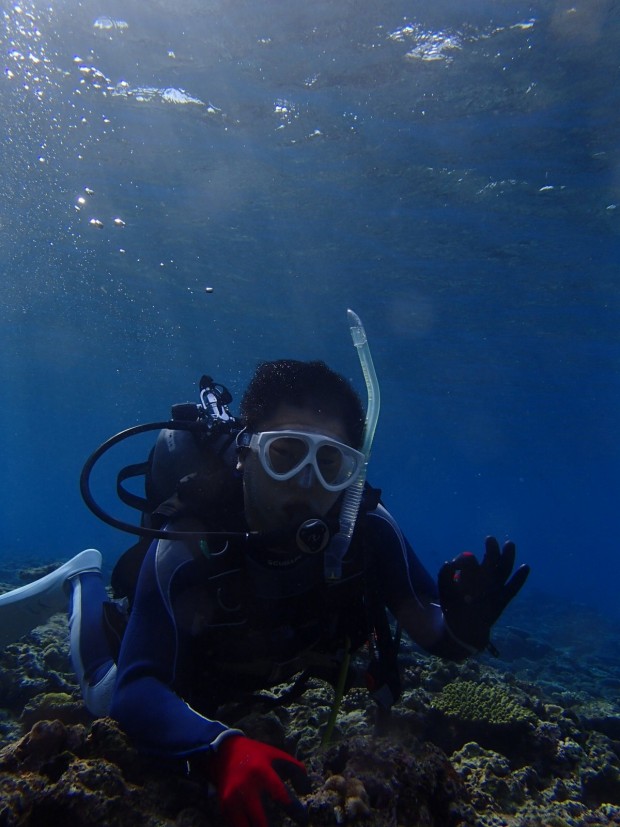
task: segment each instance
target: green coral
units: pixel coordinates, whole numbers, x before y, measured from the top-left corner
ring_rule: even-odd
[[[446,685],[436,698],[430,703],[433,707],[448,716],[471,722],[483,722],[500,725],[513,724],[523,722],[534,722],[536,717],[534,713],[520,705],[508,692],[500,687],[458,679]]]

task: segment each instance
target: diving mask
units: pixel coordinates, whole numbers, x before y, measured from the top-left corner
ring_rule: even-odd
[[[341,491],[349,487],[357,478],[364,465],[365,454],[322,434],[291,430],[280,430],[255,433],[243,431],[238,435],[237,442],[238,447],[246,447],[256,452],[263,468],[270,477],[278,481],[289,480],[310,465],[314,470],[320,483],[326,490],[334,492]]]

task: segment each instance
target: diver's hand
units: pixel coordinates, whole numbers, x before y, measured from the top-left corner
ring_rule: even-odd
[[[441,567],[438,579],[440,601],[447,627],[453,638],[472,651],[480,651],[489,646],[490,629],[521,588],[529,575],[530,567],[522,564],[510,578],[515,558],[515,544],[507,541],[501,550],[495,537],[488,537],[485,542],[485,553],[481,564],[471,552],[464,552]]]
[[[304,823],[307,819],[305,808],[283,782],[283,778],[289,779],[297,789],[303,788],[307,781],[304,765],[295,758],[276,748],[240,735],[226,737],[212,757],[212,767],[222,813],[230,827],[270,827],[265,805],[266,801],[273,801],[298,823]]]

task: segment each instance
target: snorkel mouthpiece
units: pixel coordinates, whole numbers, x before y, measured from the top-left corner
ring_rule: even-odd
[[[325,551],[324,560],[324,576],[327,581],[335,581],[342,577],[342,562],[349,547],[361,503],[369,460],[380,409],[380,390],[365,331],[359,316],[352,310],[348,308],[347,313],[353,343],[357,351],[367,389],[368,401],[362,446],[361,450],[365,458],[363,467],[354,483],[347,488],[342,502],[339,520],[339,530]]]

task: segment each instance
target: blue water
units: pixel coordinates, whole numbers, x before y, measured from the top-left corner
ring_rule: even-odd
[[[171,403],[195,399],[197,379],[206,371],[229,386],[237,401],[258,361],[283,356],[323,358],[365,390],[346,324],[346,307],[353,307],[365,322],[382,388],[382,409],[369,475],[431,571],[464,548],[479,551],[486,533],[516,540],[520,560],[531,563],[530,593],[560,595],[617,613],[620,431],[620,114],[620,9],[611,0],[578,4],[498,2],[235,2],[34,2],[4,5],[2,24],[0,241],[2,253],[0,456],[1,503],[0,568],[8,572],[26,563],[67,558],[85,546],[99,546],[110,566],[132,539],[100,524],[81,502],[77,483],[83,462],[105,437],[136,423],[167,418]],[[97,479],[100,500],[118,513],[111,474],[115,463],[145,456],[148,439],[119,454]]]

